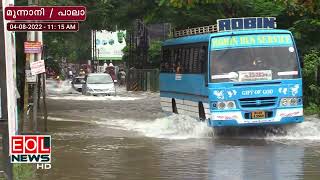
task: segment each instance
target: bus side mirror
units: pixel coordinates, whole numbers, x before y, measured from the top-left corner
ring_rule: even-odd
[[[208,87],[208,76],[205,72],[204,76],[205,82],[205,87]]]

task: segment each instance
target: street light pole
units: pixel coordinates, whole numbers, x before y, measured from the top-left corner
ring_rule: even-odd
[[[96,62],[96,30],[93,30],[93,38],[92,36],[93,42],[92,41],[93,47],[93,61],[92,65],[93,69],[93,72],[96,72],[95,64]]]

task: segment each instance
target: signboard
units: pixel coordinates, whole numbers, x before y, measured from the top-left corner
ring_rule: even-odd
[[[218,30],[219,31],[228,31],[232,30],[249,29],[275,29],[276,27],[276,18],[274,17],[247,17],[245,18],[237,18],[221,19],[217,20]]]
[[[44,21],[84,21],[86,18],[86,7],[84,6],[10,6],[5,8],[4,15],[6,20],[23,21],[33,21],[37,20]]]
[[[31,70],[31,74],[34,75],[40,74],[45,72],[45,65],[44,60],[41,60],[33,62],[30,64]]]
[[[30,54],[34,54],[41,53],[42,51],[42,47],[41,42],[33,41],[26,41],[28,42],[24,42],[24,52]]]
[[[96,31],[96,47],[97,49],[96,56],[98,60],[122,60],[122,58],[123,54],[122,49],[126,46],[125,37],[126,32],[124,31],[111,32],[103,30],[104,31]]]
[[[37,163],[35,164],[42,163],[51,163],[51,136],[49,135],[16,135],[11,137],[12,147],[10,150],[11,159],[11,163]]]
[[[25,70],[26,81],[29,83],[36,83],[36,75],[32,75],[31,72],[31,70]]]
[[[293,42],[291,36],[288,34],[259,34],[255,35],[243,35],[227,36],[212,38],[211,44],[212,43],[211,49],[214,50],[225,49],[234,48],[251,47],[282,46],[292,46]],[[289,48],[293,51],[295,50],[291,48]]]
[[[247,81],[251,81],[266,80],[272,80],[272,71],[270,70],[263,70],[261,71],[239,71],[239,82]]]

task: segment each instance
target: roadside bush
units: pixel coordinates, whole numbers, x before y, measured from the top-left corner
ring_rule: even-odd
[[[318,81],[317,83],[317,78],[320,74],[318,72],[318,68],[320,68],[320,51],[312,50],[304,56],[303,80],[304,90],[304,104],[306,107],[306,112],[313,114],[317,113],[320,117],[320,85]]]
[[[35,178],[35,167],[29,164],[14,164],[13,168],[14,180],[34,180]]]

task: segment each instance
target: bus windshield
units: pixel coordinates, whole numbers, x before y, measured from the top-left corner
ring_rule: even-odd
[[[251,81],[264,80],[287,79],[293,79],[299,77],[298,68],[298,63],[295,51],[295,49],[291,46],[287,47],[261,47],[245,48],[227,49],[217,50],[211,51],[211,82],[228,82],[232,81],[234,82]]]

